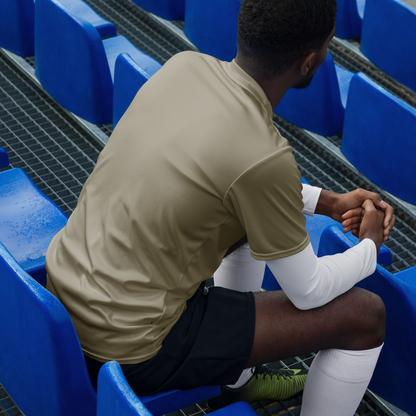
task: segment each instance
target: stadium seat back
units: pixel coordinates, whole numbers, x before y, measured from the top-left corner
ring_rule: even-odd
[[[336,66],[329,51],[324,62],[316,72],[312,81],[309,87],[304,89],[289,89],[275,109],[275,113],[292,123],[318,134],[325,136],[331,136],[341,133],[343,128],[345,110],[346,98],[353,73]]]
[[[0,47],[1,47],[23,57],[34,56],[34,0],[0,0]]]
[[[0,379],[3,386],[19,408],[27,416],[74,416],[96,416],[96,395],[91,385],[81,349],[70,317],[58,300],[28,275],[18,264],[8,251],[0,243],[0,331],[2,338],[0,345]]]
[[[184,406],[196,403],[219,394],[221,389],[218,387],[204,387],[188,391],[182,391],[176,390],[166,393],[161,396],[156,395],[145,398],[137,397],[128,384],[121,370],[120,366],[117,362],[113,361],[107,363],[101,368],[98,379],[97,400],[97,416],[111,416],[115,415],[132,416],[159,416],[183,408],[183,403],[189,403]],[[255,416],[256,414],[247,403],[240,402],[211,413],[214,416]],[[186,400],[177,400],[185,394]]]
[[[22,169],[16,168],[0,172],[0,241],[14,257],[21,267],[41,284],[46,285],[45,255],[48,247],[54,235],[66,225],[67,217],[63,211],[41,192]]]
[[[416,370],[416,365],[414,359],[414,353],[416,349],[416,266],[400,272],[393,274],[377,264],[375,273],[360,282],[358,286],[368,290],[380,296],[386,306],[386,335],[385,342],[369,387],[374,392],[399,408],[411,414],[416,414],[416,403],[414,399],[414,393],[416,389],[416,379],[412,376]],[[319,249],[319,255],[330,255],[343,252],[354,245],[344,234],[340,225],[334,225],[329,227],[323,232]]]
[[[416,79],[414,69],[416,66],[416,56],[415,52],[416,36],[416,9],[400,0],[367,0],[365,8],[365,16],[363,23],[360,48],[364,55],[375,65],[383,71],[398,81],[416,92]]]
[[[230,61],[235,58],[237,51],[237,28],[238,16],[241,0],[212,0],[208,1],[192,0],[187,0],[185,11],[185,33],[188,37],[201,52],[211,55],[221,60]]]
[[[118,56],[115,65],[114,85],[113,106],[113,128],[115,127],[133,100],[138,91],[151,76],[161,68],[161,64],[144,54],[140,65],[131,58],[126,52]]]
[[[147,11],[165,19],[170,20],[183,20],[185,12],[185,0],[131,0],[136,4]]]
[[[335,36],[344,39],[349,39],[357,37],[361,35],[362,26],[365,2],[367,0],[337,0],[337,4],[336,23],[335,22],[336,31]]]
[[[116,36],[117,34],[116,28],[114,24],[110,22],[103,18],[94,11],[88,4],[81,0],[59,0],[60,3],[66,7],[73,13],[77,16],[81,17],[93,26],[98,32],[101,37]]]
[[[3,168],[8,166],[9,164],[9,160],[7,152],[2,148],[0,146],[0,168]]]
[[[103,43],[97,30],[88,22],[72,12],[57,0],[36,0],[35,21],[35,63],[36,75],[45,89],[57,102],[70,111],[89,121],[99,124],[111,121],[112,115],[113,86],[109,67]]]
[[[350,87],[344,125],[342,144],[342,152],[359,171],[377,185],[396,196],[416,205],[416,187],[414,177],[414,171],[416,148],[415,134],[416,130],[416,109],[391,94],[362,74],[356,74],[353,78]]]

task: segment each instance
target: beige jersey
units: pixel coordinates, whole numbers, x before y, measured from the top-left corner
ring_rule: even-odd
[[[227,249],[247,233],[253,257],[264,261],[297,254],[308,245],[309,238],[304,226],[300,176],[291,148],[272,123],[272,107],[261,87],[234,62],[225,62],[194,52],[184,52],[175,56],[144,85],[115,129],[82,191],[77,206],[64,229],[55,236],[47,252],[48,289],[65,305],[72,319],[85,354],[99,361],[116,360],[124,364],[141,362],[154,356],[160,348],[164,338],[186,308],[186,302],[193,294],[201,282],[210,277],[219,265]]]

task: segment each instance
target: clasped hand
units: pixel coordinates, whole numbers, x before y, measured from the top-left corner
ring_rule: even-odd
[[[322,214],[327,215],[339,222],[344,228],[345,233],[350,231],[361,240],[365,238],[371,238],[376,244],[378,249],[381,244],[387,240],[395,221],[394,212],[391,206],[381,199],[379,194],[362,189],[358,189],[351,192],[343,194],[338,194],[323,190],[321,193],[316,212]]]

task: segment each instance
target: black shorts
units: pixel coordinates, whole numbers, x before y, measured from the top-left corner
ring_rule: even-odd
[[[186,310],[163,341],[162,347],[154,357],[142,363],[120,365],[128,383],[137,395],[147,395],[162,391],[177,389],[190,389],[202,386],[233,384],[237,381],[242,371],[246,366],[252,350],[255,325],[255,306],[253,292],[238,292],[219,287],[211,287],[207,293],[202,284],[192,298],[188,301]],[[92,380],[102,364],[86,357],[86,361]]]

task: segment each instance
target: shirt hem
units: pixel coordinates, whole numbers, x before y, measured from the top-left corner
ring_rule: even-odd
[[[308,234],[307,236],[299,245],[288,250],[281,251],[272,253],[266,254],[255,253],[254,251],[250,249],[252,257],[257,260],[264,260],[262,261],[274,260],[291,256],[300,252],[306,248],[310,242],[310,237]]]
[[[143,356],[142,356],[135,358],[114,358],[104,357],[90,352],[84,349],[82,349],[84,355],[97,361],[105,363],[109,361],[116,361],[120,364],[137,364],[148,360],[152,358],[158,353],[161,348],[161,347],[157,350],[152,352]]]

